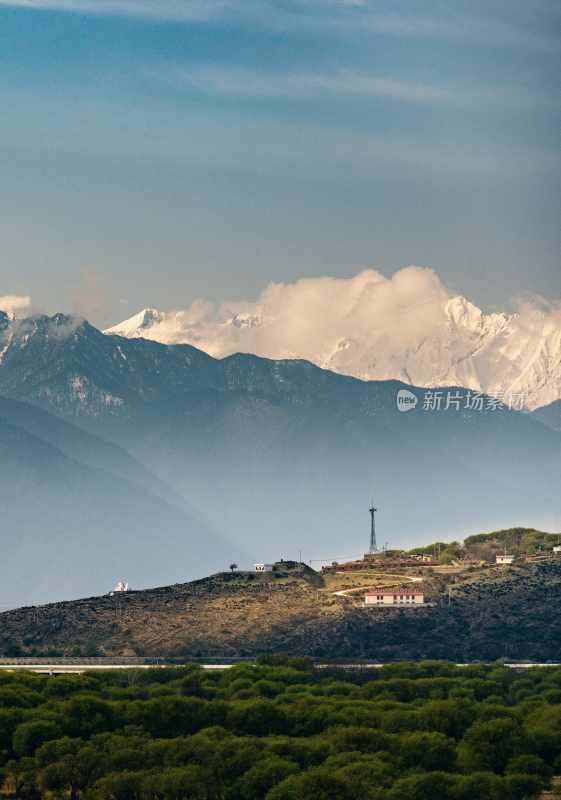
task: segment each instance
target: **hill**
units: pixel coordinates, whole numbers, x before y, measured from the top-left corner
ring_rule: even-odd
[[[505,550],[516,557],[544,555],[551,554],[555,546],[561,545],[561,534],[551,533],[520,527],[516,527],[494,532],[477,534],[469,536],[462,542],[437,542],[424,547],[415,548],[408,552],[413,555],[429,555],[435,560],[443,564],[448,564],[464,560],[469,560],[494,562],[497,555],[503,554]]]
[[[110,655],[171,656],[187,658],[256,656],[265,653],[280,652],[324,658],[365,658],[386,661],[409,659],[446,659],[460,662],[503,658],[542,661],[561,659],[561,557],[537,563],[522,562],[507,570],[490,565],[464,567],[452,570],[419,567],[372,573],[322,575],[294,562],[278,563],[272,573],[235,572],[219,574],[194,582],[145,591],[92,598],[38,608],[25,608],[0,615],[0,654],[95,653]],[[364,608],[361,601],[366,587],[404,584],[420,578],[430,605],[420,608],[392,609]]]

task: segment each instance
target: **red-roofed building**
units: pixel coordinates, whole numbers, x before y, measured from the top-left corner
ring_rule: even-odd
[[[425,599],[424,592],[417,589],[398,587],[387,588],[374,590],[367,593],[364,600],[365,606],[407,606],[424,605]]]

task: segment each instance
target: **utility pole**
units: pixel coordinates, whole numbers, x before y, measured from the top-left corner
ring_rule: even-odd
[[[376,534],[375,515],[378,511],[378,509],[374,507],[373,503],[371,503],[371,508],[370,506],[369,511],[371,518],[371,528],[370,543],[369,554],[372,555],[378,553]]]

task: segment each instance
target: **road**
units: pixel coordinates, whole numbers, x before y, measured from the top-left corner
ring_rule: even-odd
[[[399,578],[401,581],[406,580],[415,583],[419,583],[423,582],[423,578],[421,577],[410,576],[385,573],[372,573],[372,577],[395,578]],[[333,593],[336,596],[341,597],[345,597],[351,594],[375,588],[377,588],[371,584],[367,586],[349,588],[351,589],[340,590]],[[338,574],[349,574],[347,573],[335,573]]]
[[[0,665],[0,671],[26,671],[41,674],[55,675],[82,674],[86,672],[111,670],[160,669],[179,666],[171,663],[161,663],[157,665],[142,665],[120,664],[103,665],[81,664],[50,664],[46,663],[12,664],[5,663]],[[379,663],[359,662],[355,663],[326,662],[314,664],[315,669],[322,670],[331,670],[335,669],[353,671],[377,670],[395,665],[391,663]],[[506,663],[502,666],[511,669],[524,671],[537,668],[560,668],[561,664],[537,663]],[[229,663],[220,664],[200,664],[201,668],[208,670],[227,670],[237,665]],[[465,663],[454,665],[460,667],[467,667],[472,665]]]
[[[9,672],[20,671],[33,672],[39,674],[57,675],[60,674],[82,674],[86,672],[98,671],[127,670],[137,670],[158,669],[175,667],[179,666],[171,663],[147,664],[112,664],[108,665],[90,664],[59,664],[37,663],[21,664],[16,663],[12,664],[0,664],[0,672],[5,671]],[[208,670],[226,670],[236,665],[233,664],[200,664],[201,668]]]

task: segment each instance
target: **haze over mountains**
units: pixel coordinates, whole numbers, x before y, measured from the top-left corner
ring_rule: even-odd
[[[227,303],[217,308],[199,300],[186,310],[163,312],[150,307],[106,331],[130,338],[141,337],[166,344],[189,343],[218,358],[244,351],[273,359],[304,358],[324,368],[366,380],[397,380],[423,387],[461,386],[496,396],[514,394],[516,405],[532,410],[561,399],[561,307],[538,302],[521,304],[517,313],[485,313],[466,298],[451,292],[433,271],[409,266],[388,279],[371,269],[349,279],[304,279],[292,284],[273,284],[254,302]]]
[[[137,586],[164,584],[224,569],[232,561],[273,560],[301,555],[307,560],[342,558],[360,554],[367,547],[368,502],[373,494],[380,506],[380,541],[402,547],[440,538],[452,539],[481,530],[525,524],[549,530],[561,529],[558,493],[561,470],[561,436],[527,414],[496,409],[491,400],[474,406],[467,392],[451,390],[452,403],[425,404],[424,391],[393,381],[363,381],[321,369],[306,361],[273,361],[242,353],[218,360],[189,345],[165,345],[151,341],[104,334],[85,321],[60,314],[15,320],[2,317],[0,395],[18,403],[3,403],[0,413],[6,480],[2,490],[5,554],[0,567],[0,581],[19,597],[30,596],[21,576],[50,599],[104,591],[120,576]],[[407,388],[415,393],[419,406],[407,415],[397,410],[397,392]]]

